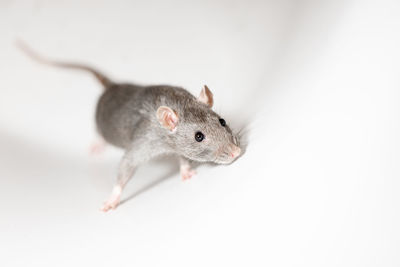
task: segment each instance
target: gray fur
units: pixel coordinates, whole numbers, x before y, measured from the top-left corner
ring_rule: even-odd
[[[224,161],[216,158],[215,152],[226,143],[237,143],[229,126],[222,127],[219,122],[220,116],[214,112],[206,105],[200,102],[191,94],[182,88],[163,85],[146,87],[129,84],[113,84],[103,93],[98,102],[96,114],[96,121],[99,132],[107,142],[125,150],[136,149],[132,144],[139,139],[142,147],[149,143],[146,153],[152,158],[151,154],[177,154],[192,160],[202,162],[215,162]],[[172,133],[160,125],[156,117],[156,112],[159,106],[168,106],[177,113],[179,120],[176,131]],[[207,137],[204,141],[199,143],[194,138],[196,131],[200,131]]]

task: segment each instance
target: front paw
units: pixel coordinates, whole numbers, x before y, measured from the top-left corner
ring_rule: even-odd
[[[103,205],[100,209],[101,211],[106,212],[112,209],[116,209],[120,202],[121,192],[122,194],[122,188],[119,186],[115,186],[112,193],[109,198],[105,201]]]
[[[97,156],[101,154],[105,151],[106,145],[104,141],[96,141],[91,144],[89,150],[89,154],[92,156]]]
[[[197,172],[189,167],[181,167],[180,173],[181,173],[182,180],[187,180],[193,177],[196,173]]]

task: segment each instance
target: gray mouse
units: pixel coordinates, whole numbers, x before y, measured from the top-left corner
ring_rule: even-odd
[[[95,69],[86,65],[51,61],[39,56],[20,41],[17,45],[28,55],[39,62],[59,67],[84,70],[93,74],[103,86],[104,90],[98,101],[96,111],[96,125],[99,133],[106,143],[122,148],[125,152],[119,166],[117,180],[109,197],[101,208],[105,212],[118,206],[123,189],[133,175],[138,166],[149,160],[162,155],[177,155],[180,159],[180,171],[183,179],[190,179],[195,173],[190,164],[192,161],[199,162],[211,162],[219,164],[230,164],[241,155],[241,150],[238,135],[234,134],[227,124],[225,120],[211,109],[213,105],[213,95],[207,86],[203,88],[197,98],[183,88],[166,85],[144,86],[122,83],[116,83]]]

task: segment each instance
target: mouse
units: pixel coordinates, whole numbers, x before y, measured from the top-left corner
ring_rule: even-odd
[[[28,45],[21,41],[17,41],[17,45],[24,53],[37,62],[56,67],[86,71],[92,74],[100,82],[103,91],[97,102],[95,113],[95,121],[97,130],[104,142],[122,149],[124,153],[118,167],[118,171],[115,183],[109,196],[100,208],[101,211],[106,212],[117,208],[120,203],[123,190],[132,177],[139,166],[155,158],[163,156],[174,156],[179,159],[180,173],[183,180],[189,179],[197,173],[192,167],[193,162],[223,164],[231,164],[243,154],[243,149],[241,148],[239,135],[234,133],[229,126],[228,122],[212,109],[214,101],[213,94],[207,85],[203,86],[197,98],[183,87],[168,85],[140,85],[132,83],[123,83],[115,82],[104,74],[89,65],[51,60],[33,51]]]

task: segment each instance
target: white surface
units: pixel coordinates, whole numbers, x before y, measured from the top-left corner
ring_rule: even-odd
[[[297,1],[198,1],[192,4],[186,1],[133,3],[129,1],[0,1],[0,199],[2,208],[0,222],[0,266],[400,266],[400,232],[399,156],[400,116],[399,104],[400,96],[399,63],[400,57],[400,5],[393,2],[376,4],[348,1],[307,2]],[[124,193],[124,199],[133,197],[114,212],[103,214],[98,209],[111,190],[121,152],[110,148],[103,157],[91,158],[87,153],[89,144],[95,137],[93,119],[95,102],[101,91],[94,79],[85,73],[62,71],[34,64],[16,50],[13,44],[16,37],[24,39],[36,49],[56,58],[79,60],[98,66],[116,79],[146,83],[169,83],[184,86],[196,94],[205,83],[214,91],[216,108],[234,126],[250,125],[248,153],[232,165],[217,167],[201,166],[196,177],[185,183],[179,179],[174,159],[150,163],[139,170]]]

